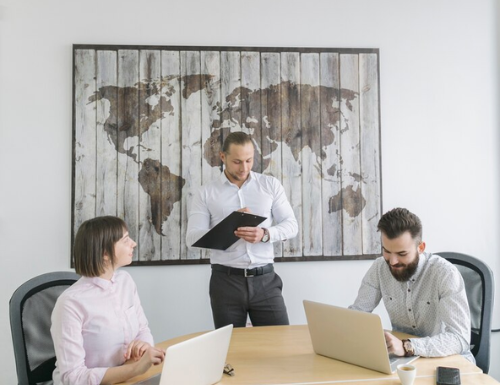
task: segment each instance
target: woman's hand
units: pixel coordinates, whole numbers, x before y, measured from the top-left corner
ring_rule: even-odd
[[[165,355],[165,350],[158,348],[149,346],[144,352],[140,359],[137,363],[137,369],[139,374],[142,374],[148,370],[152,365],[156,365],[160,364],[164,361]]]
[[[133,377],[144,373],[153,365],[157,365],[163,362],[165,357],[165,350],[150,346],[149,344],[142,341],[134,341],[129,345],[130,355],[141,352],[142,350],[142,356],[135,359],[129,359],[124,365],[108,368],[101,382],[102,385],[113,384],[126,381]]]
[[[143,356],[147,349],[152,346],[148,343],[140,340],[133,340],[129,345],[126,352],[125,351],[124,357],[126,361],[130,360],[137,361]]]

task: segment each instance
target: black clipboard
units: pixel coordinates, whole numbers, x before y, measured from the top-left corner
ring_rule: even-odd
[[[207,248],[212,249],[225,250],[241,238],[234,235],[235,230],[240,227],[256,227],[268,218],[244,212],[234,211],[215,226],[208,232],[191,246],[194,247]]]

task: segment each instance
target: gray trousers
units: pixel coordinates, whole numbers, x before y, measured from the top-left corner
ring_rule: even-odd
[[[212,270],[210,282],[210,297],[215,329],[231,324],[235,327],[245,327],[248,313],[253,326],[282,325],[289,325],[289,321],[286,308],[282,294],[282,279],[274,272],[252,277],[246,277],[238,275],[229,275],[224,272]]]

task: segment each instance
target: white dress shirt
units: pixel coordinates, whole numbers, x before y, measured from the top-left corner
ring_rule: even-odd
[[[57,361],[55,370],[53,374],[54,385],[67,384],[100,384],[108,368],[121,365],[125,362],[124,355],[130,343],[134,340],[142,340],[153,346],[154,342],[144,313],[140,302],[135,283],[127,272],[121,270],[117,270],[110,281],[104,279],[83,277],[61,294],[57,301],[52,314],[51,334],[54,342]]]
[[[471,325],[469,309],[463,279],[457,268],[445,259],[434,254],[422,253],[419,257],[418,267],[414,275],[406,282],[399,282],[393,277],[387,264],[383,257],[377,258],[364,277],[355,302],[350,308],[371,313],[382,298],[390,318],[393,330],[421,337],[410,339],[416,355],[427,357],[438,357],[456,354],[461,354],[474,363],[474,358],[470,352],[470,331]]]
[[[229,181],[223,171],[219,178],[201,187],[200,191],[194,197],[191,205],[186,236],[187,245],[190,246],[232,212],[246,207],[250,209],[251,213],[268,218],[259,226],[268,229],[270,237],[270,242],[252,244],[241,239],[224,251],[220,250],[210,250],[210,259],[212,264],[218,264],[238,268],[253,268],[272,263],[274,259],[273,242],[282,241],[292,238],[297,235],[298,227],[293,210],[288,201],[282,185],[277,179],[271,176],[250,172],[249,177],[240,188]]]

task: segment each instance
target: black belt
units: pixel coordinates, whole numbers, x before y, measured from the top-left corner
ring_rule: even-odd
[[[249,277],[257,276],[269,273],[274,271],[274,264],[268,264],[261,267],[257,267],[252,269],[245,269],[235,268],[217,264],[212,264],[211,266],[212,270],[223,272],[229,275],[238,275],[242,276]]]

